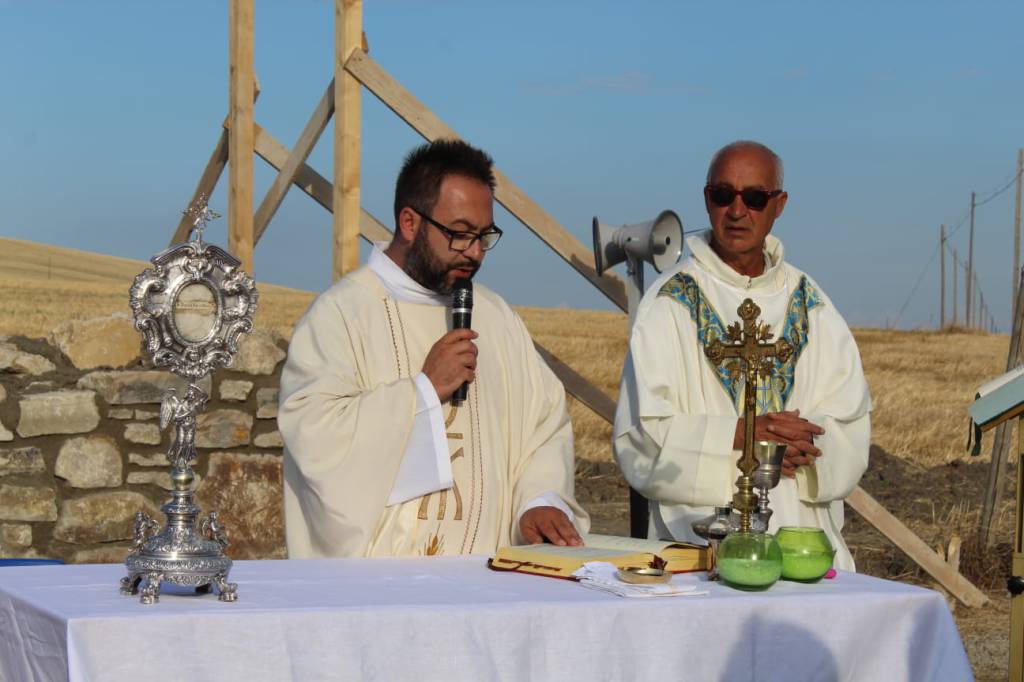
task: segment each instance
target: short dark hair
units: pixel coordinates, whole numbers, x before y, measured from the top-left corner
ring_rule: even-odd
[[[493,194],[496,185],[493,170],[493,160],[487,153],[461,140],[455,139],[439,139],[415,148],[406,156],[396,183],[394,203],[395,226],[402,208],[409,207],[419,211],[432,212],[439,196],[441,184],[446,176],[459,175],[477,180],[488,186]]]

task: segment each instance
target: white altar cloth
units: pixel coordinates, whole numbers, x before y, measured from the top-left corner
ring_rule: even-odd
[[[757,680],[970,680],[973,675],[945,600],[933,591],[843,572],[834,580],[811,585],[780,582],[764,593],[746,593],[708,582],[709,596],[683,599],[626,599],[590,590],[570,581],[487,570],[483,556],[400,559],[358,559],[236,562],[229,578],[238,583],[238,603],[221,603],[213,596],[163,592],[157,605],[146,605],[117,591],[124,568],[115,564],[0,568],[0,680],[246,681],[315,680],[648,680],[750,681]],[[676,580],[705,582],[705,573],[676,576]]]

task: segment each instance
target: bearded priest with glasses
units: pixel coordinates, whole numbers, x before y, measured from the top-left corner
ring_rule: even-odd
[[[523,322],[497,294],[478,284],[472,292],[472,329],[452,328],[452,291],[474,275],[503,233],[493,222],[494,173],[489,155],[461,141],[440,139],[410,152],[397,179],[394,208],[396,229],[392,242],[376,244],[365,266],[344,277],[314,302],[295,329],[281,381],[278,421],[284,440],[284,503],[287,547],[290,558],[493,553],[499,546],[549,541],[558,545],[579,545],[590,519],[574,499],[573,438],[563,386],[539,356]]]
[[[737,309],[743,300],[751,297],[775,336],[787,339],[795,351],[786,361],[775,360],[772,378],[757,387],[755,439],[786,443],[781,482],[770,494],[773,511],[769,533],[783,526],[814,526],[824,529],[836,550],[835,567],[854,571],[854,561],[842,537],[845,497],[856,487],[868,464],[871,403],[854,337],[829,298],[811,278],[785,261],[782,243],[769,233],[787,203],[781,160],[770,148],[756,142],[739,141],[722,148],[711,160],[703,196],[712,228],[686,239],[691,256],[659,278],[645,294],[637,310],[623,373],[613,436],[616,459],[630,485],[651,501],[650,537],[704,542],[691,529],[691,523],[710,514],[714,507],[730,504],[744,433],[744,385],[705,357],[704,347],[716,338],[724,339],[725,328],[738,320]]]

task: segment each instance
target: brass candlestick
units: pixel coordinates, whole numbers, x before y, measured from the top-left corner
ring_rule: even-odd
[[[748,297],[738,307],[737,312],[742,321],[731,324],[726,331],[726,342],[716,338],[705,347],[705,355],[717,366],[729,360],[727,367],[734,381],[742,375],[745,381],[743,418],[744,422],[743,454],[737,464],[740,474],[736,482],[737,489],[733,497],[733,506],[740,514],[740,532],[748,532],[750,528],[750,518],[758,503],[758,496],[754,491],[752,475],[759,464],[754,452],[755,444],[756,394],[758,379],[770,379],[773,367],[773,359],[787,360],[793,352],[792,345],[783,338],[771,343],[772,334],[770,325],[756,320],[762,310]]]

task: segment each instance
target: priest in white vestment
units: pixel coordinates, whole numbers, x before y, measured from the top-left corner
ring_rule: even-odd
[[[296,327],[282,375],[278,423],[285,442],[284,497],[287,546],[290,557],[381,556],[493,553],[499,546],[543,541],[577,545],[590,522],[573,497],[573,438],[562,385],[536,352],[524,323],[498,295],[477,283],[473,291],[472,330],[451,329],[451,292],[456,278],[471,278],[502,233],[493,223],[493,175],[489,156],[460,141],[440,141],[417,148],[407,158],[396,185],[394,241],[375,245],[366,265],[347,275],[317,299]],[[450,398],[463,383],[468,383],[467,399],[457,406]]]
[[[783,526],[815,526],[824,529],[837,551],[835,567],[854,571],[854,561],[841,535],[844,519],[843,500],[857,485],[867,466],[870,441],[870,399],[856,344],[846,323],[814,280],[785,261],[782,243],[768,232],[786,204],[781,162],[771,150],[755,142],[736,142],[722,149],[712,161],[704,196],[712,227],[686,239],[690,256],[651,285],[638,307],[623,374],[613,436],[615,456],[629,483],[651,501],[650,536],[702,542],[690,524],[731,501],[743,439],[743,382],[706,358],[703,348],[739,318],[736,308],[749,297],[762,309],[759,319],[771,325],[774,338],[785,337],[796,350],[786,363],[776,359],[772,380],[758,385],[755,439],[787,443],[781,482],[769,495],[773,512],[769,533]]]

